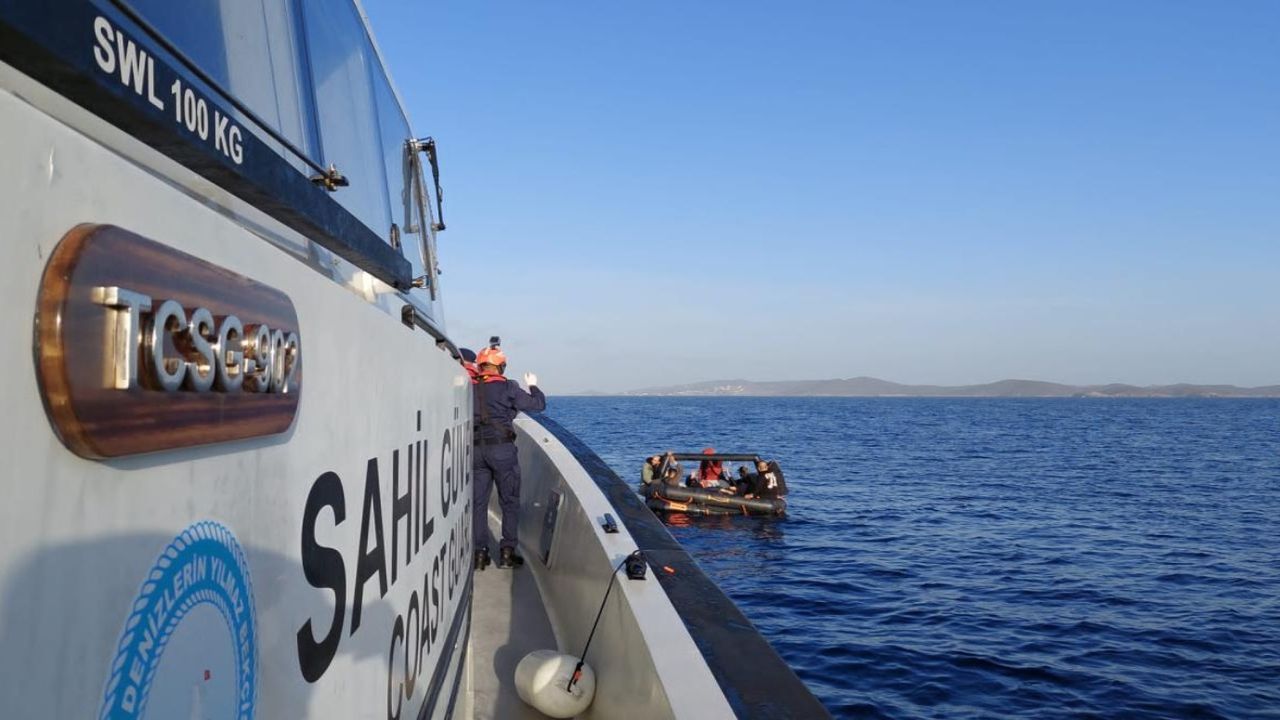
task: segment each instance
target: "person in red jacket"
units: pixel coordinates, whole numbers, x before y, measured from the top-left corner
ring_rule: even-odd
[[[705,459],[700,462],[697,480],[701,487],[705,488],[728,487],[728,475],[724,470],[722,461]],[[703,450],[703,455],[715,455],[715,448],[708,447]]]
[[[467,348],[459,348],[460,363],[466,371],[472,384],[478,383],[479,371],[475,361],[477,356],[475,352]]]

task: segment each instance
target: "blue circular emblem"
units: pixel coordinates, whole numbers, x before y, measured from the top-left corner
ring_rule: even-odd
[[[221,616],[226,628],[234,667],[233,688],[236,720],[253,720],[256,697],[256,623],[250,574],[242,548],[227,527],[210,520],[191,525],[172,540],[156,560],[133,603],[123,630],[106,686],[100,720],[143,718],[155,677],[166,647],[177,629],[192,612],[206,606]],[[200,688],[193,689],[193,703],[201,702]],[[204,679],[209,680],[212,671],[204,669]]]

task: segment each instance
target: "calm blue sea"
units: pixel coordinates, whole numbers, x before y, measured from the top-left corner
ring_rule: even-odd
[[[741,608],[837,717],[1177,717],[1280,717],[1280,400],[700,398],[552,398],[548,413],[588,443],[626,480],[638,480],[642,456],[666,449],[756,452],[780,460],[791,490],[788,519],[708,518],[671,524],[671,531]]]

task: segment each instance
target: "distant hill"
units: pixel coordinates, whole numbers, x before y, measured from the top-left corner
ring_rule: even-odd
[[[1140,386],[1117,384],[1076,386],[1042,381],[1009,379],[986,384],[955,386],[925,385],[907,385],[864,376],[844,379],[757,382],[742,379],[709,381],[680,385],[645,388],[622,393],[622,395],[691,396],[835,396],[860,397],[1280,397],[1280,385],[1247,388],[1230,385],[1204,385],[1180,384],[1157,386]]]

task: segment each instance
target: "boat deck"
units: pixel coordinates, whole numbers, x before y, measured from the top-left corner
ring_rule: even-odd
[[[536,649],[554,649],[558,647],[539,592],[531,571],[527,566],[516,570],[497,569],[491,564],[488,569],[474,574],[473,615],[469,668],[473,682],[473,716],[476,720],[539,719],[546,717],[524,703],[516,693],[513,680],[516,666],[525,655]]]

